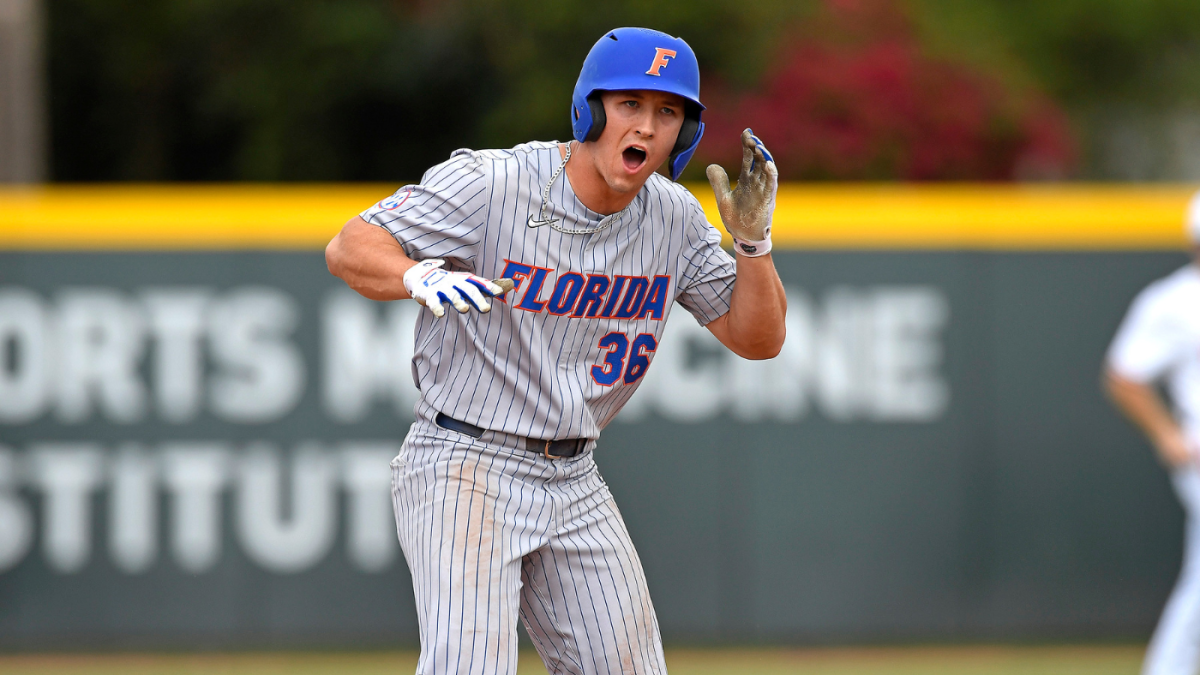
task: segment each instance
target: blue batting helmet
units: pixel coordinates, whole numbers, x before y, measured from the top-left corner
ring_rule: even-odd
[[[606,116],[598,94],[603,91],[648,90],[668,92],[686,99],[684,121],[669,159],[670,176],[675,181],[690,159],[703,135],[704,125],[699,119],[704,108],[699,99],[699,69],[695,54],[684,40],[651,29],[627,27],[610,31],[593,46],[585,60],[573,94],[571,120],[574,138],[580,142],[593,141],[599,138],[605,126]]]

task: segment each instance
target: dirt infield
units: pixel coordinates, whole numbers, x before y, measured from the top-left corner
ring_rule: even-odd
[[[667,660],[671,675],[1135,675],[1144,649],[1139,645],[1110,646],[1000,646],[797,649],[668,649]],[[255,675],[377,675],[414,672],[417,654],[410,652],[324,653],[283,652],[279,653],[209,654],[0,655],[0,675]],[[521,652],[519,675],[546,673],[535,652]]]

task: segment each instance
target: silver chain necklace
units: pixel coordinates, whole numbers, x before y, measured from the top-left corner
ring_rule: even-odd
[[[532,229],[547,224],[553,229],[564,234],[581,235],[593,234],[608,228],[622,215],[629,209],[629,204],[620,211],[605,217],[593,227],[578,229],[570,229],[560,225],[558,219],[547,219],[547,210],[552,186],[565,169],[571,157],[573,144],[568,143],[564,158],[547,183],[542,195],[541,207],[537,219],[532,215],[528,217],[527,226]]]

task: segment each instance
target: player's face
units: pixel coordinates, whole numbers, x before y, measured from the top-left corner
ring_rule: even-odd
[[[674,146],[684,118],[684,99],[678,95],[654,91],[621,91],[601,93],[607,120],[603,133],[597,141],[594,155],[597,171],[612,190],[622,193],[639,190],[652,173],[667,160]]]

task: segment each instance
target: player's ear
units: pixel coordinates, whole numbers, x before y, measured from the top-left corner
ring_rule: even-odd
[[[583,142],[595,141],[601,136],[606,124],[606,114],[600,92],[594,92],[587,100],[592,119],[592,124],[590,129]]]

